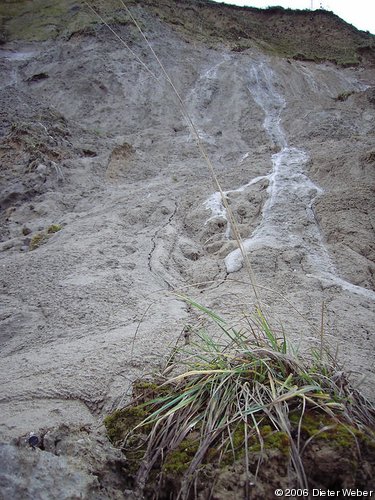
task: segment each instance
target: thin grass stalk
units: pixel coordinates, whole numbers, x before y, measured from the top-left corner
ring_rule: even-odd
[[[324,301],[322,301],[321,314],[321,321],[320,340],[320,359],[322,362],[323,358],[324,342]]]
[[[139,57],[131,48],[125,41],[104,19],[86,0],[83,0],[83,2],[101,21],[112,33],[125,47],[132,55],[137,61],[159,84],[161,83],[159,79],[155,74]]]
[[[187,121],[190,129],[196,141],[199,151],[207,166],[214,182],[220,194],[222,202],[227,212],[229,219],[229,223],[238,245],[243,259],[244,266],[249,276],[250,282],[258,307],[262,308],[255,275],[248,255],[244,248],[237,223],[217,176],[212,162],[202,142],[198,131],[187,109],[181,96],[161,61],[155,52],[144,32],[124,1],[120,0],[121,3],[145,41],[152,54],[160,67],[165,79],[172,89],[178,101],[181,113]],[[158,84],[161,84],[160,80],[134,52],[128,45],[89,4],[85,1],[84,3],[98,16],[103,23],[121,42],[144,68],[147,68],[148,73],[156,80]]]
[[[222,431],[222,429],[216,429],[204,438],[204,439],[201,443],[199,448],[196,454],[193,458],[186,473],[182,482],[181,491],[181,496],[184,500],[186,498],[191,484],[191,478],[194,472],[200,465],[210,446],[220,434]]]
[[[257,479],[261,465],[263,461],[264,451],[264,440],[262,435],[260,431],[258,422],[253,414],[251,414],[251,417],[254,424],[254,427],[256,431],[258,437],[258,441],[260,445],[260,451],[257,463],[257,465],[255,473],[255,479]]]
[[[244,436],[245,458],[245,471],[246,475],[245,486],[245,494],[246,500],[250,500],[250,484],[249,476],[250,472],[249,455],[249,446],[248,425],[248,415],[246,415],[244,422]],[[247,403],[247,401],[245,401],[245,406]]]
[[[306,408],[306,399],[303,395],[302,400],[302,408],[300,417],[298,422],[297,433],[297,450],[300,455],[302,455],[302,452],[300,451],[301,445],[301,435],[303,418],[305,414]]]
[[[282,404],[278,404],[275,408],[276,412],[278,416],[278,421],[280,424],[281,431],[287,435],[289,443],[290,449],[290,457],[295,471],[297,475],[298,485],[303,489],[308,489],[308,482],[304,467],[302,461],[301,455],[298,448],[295,443],[291,435],[290,428],[290,421],[288,417],[289,411],[287,403]]]

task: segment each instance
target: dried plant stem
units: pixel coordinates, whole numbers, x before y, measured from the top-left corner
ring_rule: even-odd
[[[202,142],[198,131],[189,113],[181,96],[160,59],[157,55],[141,27],[129,9],[124,0],[120,0],[120,2],[140,33],[158,64],[165,80],[170,86],[177,99],[180,110],[186,121],[197,144],[200,153],[207,166],[214,183],[220,194],[222,202],[228,216],[231,229],[234,235],[243,259],[244,266],[247,271],[252,289],[256,300],[256,304],[259,309],[262,309],[260,296],[254,272],[248,255],[244,248],[242,239],[236,221],[217,176],[212,162]],[[101,21],[116,37],[151,76],[155,79],[158,84],[162,82],[155,74],[139,57],[103,18],[96,10],[85,1],[85,3],[90,9]]]

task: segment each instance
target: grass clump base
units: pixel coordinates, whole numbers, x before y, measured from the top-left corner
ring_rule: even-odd
[[[128,461],[129,487],[140,497],[164,499],[225,498],[224,492],[232,498],[273,498],[275,488],[312,488],[331,489],[350,488],[369,489],[375,473],[375,412],[370,403],[357,391],[351,387],[346,377],[333,362],[323,361],[322,356],[312,356],[309,362],[289,353],[285,338],[279,339],[274,335],[261,311],[257,312],[247,331],[238,331],[229,327],[215,314],[193,303],[212,318],[222,334],[215,339],[203,331],[199,332],[196,340],[180,350],[185,370],[172,377],[138,382],[134,385],[133,400],[129,405],[106,418],[105,423],[110,439],[122,448]]]
[[[47,238],[46,234],[42,232],[39,232],[32,236],[32,237],[29,244],[29,250],[31,251],[36,249],[44,243],[46,242]]]
[[[31,239],[29,245],[29,250],[31,251],[35,250],[41,246],[42,245],[48,242],[49,238],[50,238],[56,233],[62,230],[62,226],[58,224],[51,224],[45,231],[34,234]]]
[[[59,224],[51,224],[47,229],[47,233],[49,234],[53,234],[59,232],[62,228],[63,227]]]

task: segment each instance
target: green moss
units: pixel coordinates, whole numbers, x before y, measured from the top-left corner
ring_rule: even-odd
[[[322,412],[308,412],[304,414],[301,425],[302,436],[305,441],[312,437],[315,442],[323,442],[328,445],[337,449],[348,448],[352,448],[356,446],[356,440],[374,442],[371,438],[369,438],[361,431],[352,425],[340,421],[336,418],[331,417],[327,414]],[[300,417],[295,412],[290,415],[290,422],[297,428]]]
[[[341,448],[346,447],[351,448],[355,445],[356,435],[358,431],[343,424],[338,424],[332,428],[323,432],[319,432],[318,439],[328,441],[332,446]]]
[[[176,474],[183,474],[188,468],[195,455],[198,450],[199,446],[199,440],[192,438],[183,440],[177,448],[168,453],[163,465],[163,471],[166,472]]]
[[[41,246],[41,245],[46,243],[51,236],[55,233],[61,230],[63,228],[58,224],[53,224],[48,227],[46,231],[37,233],[32,237],[30,242],[29,245],[29,250],[34,250]]]
[[[26,0],[17,0],[12,2],[5,2],[0,3],[0,20],[4,26],[7,36],[9,40],[21,39],[33,41],[42,41],[60,36],[69,36],[78,32],[90,33],[100,21],[93,12],[90,11],[87,6],[76,0],[66,0],[63,2],[59,0],[33,0],[33,2]],[[101,13],[106,22],[115,22],[120,24],[124,24],[128,21],[126,13],[123,9],[118,9],[118,4],[113,0],[107,0],[105,12]],[[91,3],[96,9],[100,3],[95,1]]]
[[[128,434],[131,431],[145,419],[149,413],[140,405],[138,406],[132,406],[116,411],[104,419],[104,424],[107,430],[108,437],[114,444],[122,442]],[[146,427],[149,429],[149,425],[144,427],[144,432],[146,432]]]
[[[290,442],[287,433],[280,431],[273,430],[271,426],[267,424],[260,426],[259,431],[263,440],[263,449],[264,451],[271,450],[277,450],[284,455],[288,455],[290,450]],[[262,450],[262,446],[258,434],[254,434],[251,438],[249,444],[249,450],[252,452],[259,452]]]
[[[209,447],[204,458],[202,461],[203,464],[215,464],[219,463],[219,460],[222,466],[227,465],[233,464],[233,460],[231,460],[227,463],[224,464],[222,460],[220,460],[221,456],[219,449],[215,447]]]
[[[30,242],[29,245],[29,250],[31,250],[31,251],[36,249],[44,243],[46,242],[47,238],[46,234],[42,232],[39,232],[32,237]]]
[[[259,425],[258,432],[255,428],[249,427],[247,432],[248,436],[248,443],[247,448],[250,453],[257,453],[262,450],[261,439],[263,440],[263,450],[277,450],[284,455],[288,455],[290,450],[290,442],[287,433],[275,430],[267,423]],[[220,466],[226,466],[231,465],[244,457],[246,452],[245,439],[245,429],[242,422],[233,432],[231,438],[231,442],[223,456],[220,462]],[[205,461],[207,464],[207,456]],[[261,437],[260,438],[258,433],[260,433]]]
[[[62,228],[62,226],[58,224],[53,224],[48,227],[47,232],[49,234],[53,234],[60,231]]]
[[[290,441],[287,433],[281,431],[277,431],[268,435],[265,440],[265,449],[272,449],[280,451],[284,455],[289,455],[290,449]]]
[[[245,452],[245,427],[243,422],[240,422],[236,427],[231,434],[231,438],[228,444],[227,450],[226,450],[221,459],[221,466],[231,465],[237,460],[243,457]]]
[[[136,381],[133,384],[133,393],[139,393],[150,392],[157,393],[162,389],[157,383],[150,381],[141,379]]]
[[[161,385],[149,380],[140,379],[133,383],[133,398],[137,400],[138,403],[150,402],[158,398],[162,398],[168,396],[169,394],[173,394],[173,388],[171,393],[171,388],[168,384],[166,385]]]
[[[134,480],[144,457],[147,447],[147,436],[153,426],[150,424],[143,425],[135,430],[135,429],[150,413],[141,405],[136,406],[132,406],[116,411],[104,419],[104,423],[109,438],[113,444],[122,447],[126,456],[127,462],[127,475],[130,482]]]
[[[157,403],[152,402],[160,397],[167,396],[172,392],[170,386],[166,385],[161,386],[154,381],[150,380],[141,379],[133,382],[133,405],[127,407],[116,411],[104,419],[104,424],[106,428],[108,436],[112,443],[123,448],[125,454],[127,459],[128,475],[134,479],[147,449],[147,444],[148,436],[153,427],[153,423],[148,423],[140,425],[157,407]],[[178,450],[176,450],[176,460],[178,457]],[[177,462],[181,462],[182,458]]]
[[[346,91],[341,93],[334,99],[337,101],[346,101],[349,97],[355,93],[354,91]]]

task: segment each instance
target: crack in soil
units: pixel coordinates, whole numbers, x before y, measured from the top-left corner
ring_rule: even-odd
[[[174,205],[174,209],[172,213],[168,218],[165,224],[163,224],[160,228],[156,230],[154,234],[151,238],[151,249],[148,255],[148,267],[151,273],[157,277],[162,279],[169,289],[174,289],[174,287],[166,277],[161,275],[154,268],[153,260],[154,256],[157,246],[157,240],[159,239],[161,232],[171,224],[176,214],[178,209],[178,205],[177,201],[173,200]],[[162,265],[164,269],[164,264],[159,261]]]

